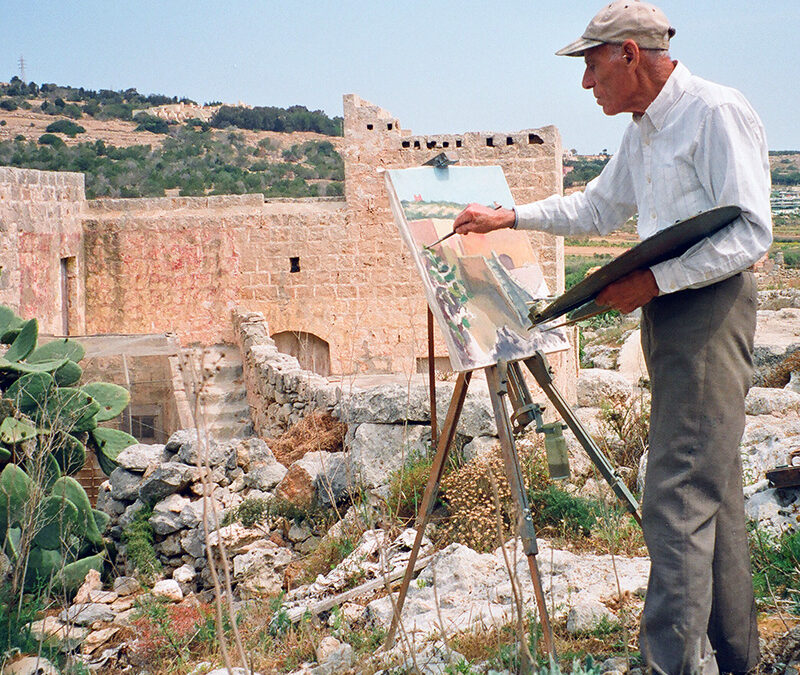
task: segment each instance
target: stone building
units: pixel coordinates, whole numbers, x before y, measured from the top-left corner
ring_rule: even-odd
[[[426,308],[421,284],[393,223],[380,169],[418,166],[442,150],[457,154],[460,165],[501,165],[517,202],[531,201],[561,191],[561,140],[554,126],[518,131],[417,136],[404,129],[391,114],[351,94],[344,97],[344,134],[345,194],[342,198],[264,199],[262,195],[85,200],[82,175],[0,168],[0,301],[16,308],[23,317],[39,317],[44,333],[76,335],[123,334],[175,334],[183,347],[235,344],[231,315],[234,308],[262,313],[279,348],[297,357],[301,365],[322,375],[349,376],[364,373],[411,373],[423,370],[426,362]],[[551,290],[563,291],[563,244],[559,237],[530,233]],[[577,367],[574,349],[553,358],[563,388],[572,398]],[[435,346],[438,365],[446,361],[446,347],[437,333]]]

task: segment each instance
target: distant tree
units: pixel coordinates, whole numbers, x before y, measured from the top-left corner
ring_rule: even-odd
[[[5,99],[0,100],[0,109],[8,111],[13,111],[18,108],[18,104],[12,99],[8,98],[3,98]]]
[[[152,133],[165,134],[169,132],[169,126],[166,120],[144,113],[140,113],[134,117],[134,121],[138,122],[138,125],[135,129],[135,131],[148,131]]]
[[[59,137],[51,133],[45,133],[39,137],[38,142],[41,145],[47,145],[52,146],[55,148],[63,148],[65,145],[64,141]]]
[[[74,138],[78,133],[85,133],[85,128],[76,124],[70,120],[64,119],[59,119],[46,127],[46,132],[62,133]]]

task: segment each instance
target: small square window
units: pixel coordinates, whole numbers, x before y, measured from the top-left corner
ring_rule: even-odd
[[[289,257],[290,267],[290,273],[295,273],[300,272],[300,257]]]

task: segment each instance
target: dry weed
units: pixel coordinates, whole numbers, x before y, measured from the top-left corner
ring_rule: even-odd
[[[601,448],[609,457],[620,473],[629,489],[635,490],[640,460],[649,445],[650,404],[643,395],[610,397],[602,407],[601,418],[601,427],[603,432],[601,440]]]
[[[775,366],[765,375],[763,385],[761,386],[772,388],[782,388],[789,382],[792,372],[800,371],[800,351],[795,351],[788,356]]]
[[[347,428],[345,424],[333,418],[330,414],[314,411],[305,416],[278,438],[266,440],[278,461],[287,467],[309,452],[316,451],[339,452],[343,450],[343,443]]]
[[[480,552],[492,551],[497,545],[496,511],[492,489],[492,475],[496,483],[504,529],[508,531],[516,531],[515,524],[517,520],[500,448],[496,448],[475,458],[460,468],[444,476],[441,485],[442,499],[448,504],[450,515],[439,531],[444,541],[462,543]],[[532,448],[518,448],[525,481],[529,487],[540,488],[549,481],[540,442]]]

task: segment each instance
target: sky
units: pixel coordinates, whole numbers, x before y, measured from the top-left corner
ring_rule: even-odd
[[[157,0],[0,0],[0,13],[6,26],[0,45],[0,81],[19,74],[19,58],[24,57],[26,81],[119,90],[134,87],[140,92],[184,96],[202,103],[214,101],[283,107],[297,104],[341,116],[343,94],[353,93],[391,112],[404,128],[416,134],[510,131],[554,125],[559,129],[564,147],[585,154],[616,150],[630,116],[605,117],[590,92],[581,89],[582,58],[556,57],[553,52],[577,38],[602,4],[596,1],[500,0],[493,2],[466,0],[303,0]],[[799,0],[664,0],[658,3],[677,30],[670,52],[696,74],[743,91],[765,124],[770,150],[800,150],[800,60],[798,56]]]

